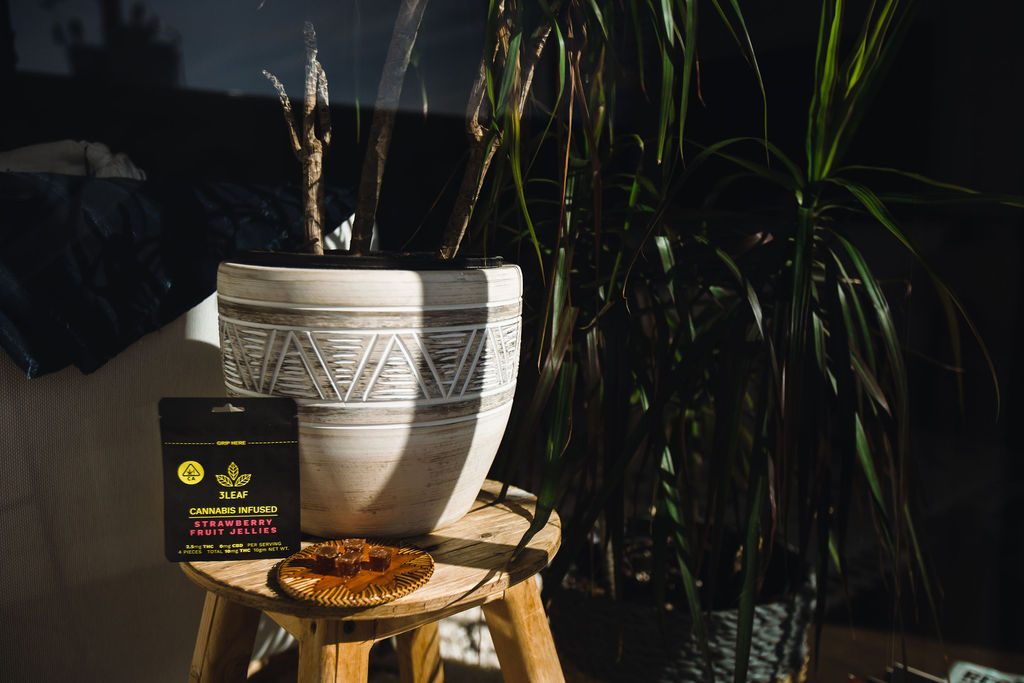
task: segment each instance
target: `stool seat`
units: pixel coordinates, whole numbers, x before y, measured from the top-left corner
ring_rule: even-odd
[[[442,681],[436,623],[439,619],[482,604],[506,681],[563,681],[535,579],[529,580],[548,565],[561,545],[560,521],[556,512],[514,560],[511,555],[533,520],[537,501],[534,495],[512,486],[499,503],[500,482],[487,481],[469,513],[458,522],[429,534],[402,540],[433,555],[435,570],[427,585],[386,604],[361,608],[327,607],[290,598],[276,587],[276,559],[181,563],[181,568],[188,578],[208,591],[189,680],[198,683],[243,679],[261,610],[297,638],[300,645],[300,681],[365,681],[370,647],[375,641],[398,634],[403,681]]]

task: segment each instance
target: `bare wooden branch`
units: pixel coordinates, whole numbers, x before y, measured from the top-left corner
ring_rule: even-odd
[[[497,34],[494,46],[489,59],[486,53],[482,57],[469,95],[466,114],[467,131],[473,140],[478,141],[482,140],[491,118],[490,102],[487,96],[487,75],[489,66],[501,69],[507,56],[511,30],[509,13],[506,13],[506,4],[504,0],[499,0],[496,5],[497,27]]]
[[[471,138],[469,157],[451,215],[442,238],[442,244],[438,253],[442,259],[451,259],[457,254],[463,240],[492,160],[500,144],[497,131],[489,124],[490,110],[483,85],[487,67],[486,57],[481,62],[478,76],[470,95],[470,103],[467,109],[467,130]],[[515,96],[514,105],[517,116],[521,116],[529,96],[536,67],[545,48],[551,31],[551,24],[545,24],[534,32],[525,59],[515,64],[506,63],[505,68],[520,68],[520,80]]]
[[[325,71],[321,63],[317,60],[316,65],[318,72],[318,79],[317,83],[318,91],[318,111],[320,131],[324,146],[329,146],[332,134],[332,128],[330,116],[329,96],[327,79]]]
[[[498,146],[496,136],[488,134],[485,139],[471,143],[470,153],[450,219],[446,227],[439,253],[440,258],[447,260],[454,258],[458,251],[479,197],[485,177]]]
[[[305,248],[315,254],[323,254],[322,239],[322,210],[324,193],[322,167],[324,149],[330,142],[329,102],[326,75],[317,58],[317,51],[315,30],[310,22],[305,22],[304,29],[306,57],[305,84],[300,138],[298,124],[285,88],[276,76],[264,69],[263,73],[278,93],[293,149],[302,166],[303,178]],[[320,121],[320,138],[317,129],[317,113]]]
[[[315,30],[310,22],[305,22],[304,31],[306,47],[306,63],[302,129],[303,133],[303,166],[305,201],[305,217],[304,224],[307,248],[315,254],[323,254],[321,211],[324,192],[322,180],[322,162],[323,146],[316,134],[315,116],[317,104],[319,73]]]
[[[466,115],[467,131],[473,140],[480,141],[484,136],[485,130],[483,122],[490,118],[490,105],[486,93],[486,62],[481,61],[478,73],[470,92]]]
[[[351,249],[354,253],[365,253],[369,248],[393,126],[404,80],[427,0],[402,0],[395,23],[379,86],[361,177],[356,213],[352,234]]]
[[[524,76],[518,91],[518,98],[516,103],[517,113],[522,114],[532,89],[532,83],[537,65],[544,51],[551,32],[551,27],[548,23],[536,30],[532,36],[530,48],[527,53],[523,67]]]
[[[262,73],[271,83],[277,92],[282,107],[286,125],[290,138],[292,148],[297,157],[301,154],[301,145],[299,140],[297,131],[294,124],[291,104],[285,88],[278,78],[274,74],[264,69]]]
[[[319,73],[317,56],[318,52],[315,32],[311,22],[304,22],[304,33],[306,52],[305,80],[303,118],[303,135],[308,140],[311,133],[315,139],[315,120],[313,116],[317,101]]]

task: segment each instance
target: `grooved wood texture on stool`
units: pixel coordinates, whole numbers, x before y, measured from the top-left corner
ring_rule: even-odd
[[[502,600],[494,601],[484,605],[483,609],[487,625],[490,632],[506,683],[562,683],[563,676],[536,580],[529,579],[506,590]]]
[[[400,661],[399,669],[402,683],[443,683],[444,679],[442,663],[440,656],[440,636],[437,622],[432,622],[416,629],[397,635],[397,650]]]
[[[259,611],[230,601],[213,593],[207,593],[189,674],[189,683],[218,683],[245,679],[259,620]]]

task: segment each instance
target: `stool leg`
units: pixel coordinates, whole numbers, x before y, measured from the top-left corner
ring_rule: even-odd
[[[397,647],[401,683],[443,683],[444,679],[443,666],[440,654],[439,641],[439,631],[437,622],[432,622],[397,636]]]
[[[255,639],[260,614],[257,610],[231,602],[209,591],[206,596],[189,675],[189,683],[229,683],[245,681]]]
[[[369,653],[373,644],[373,640],[359,641],[350,641],[344,631],[344,622],[337,620],[304,619],[303,630],[299,637],[299,664],[298,683],[366,683],[368,676]]]
[[[565,683],[536,580],[530,578],[506,590],[503,599],[485,604],[483,610],[506,683]]]

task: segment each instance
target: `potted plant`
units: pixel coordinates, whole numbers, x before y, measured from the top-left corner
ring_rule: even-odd
[[[817,572],[816,620],[821,624],[829,576],[845,572],[848,521],[860,512],[875,522],[883,564],[900,594],[912,581],[922,602],[934,606],[928,569],[917,541],[908,468],[907,369],[888,294],[862,249],[864,226],[878,226],[925,271],[950,314],[952,350],[959,353],[956,320],[968,320],[954,294],[929,267],[894,217],[895,206],[917,203],[990,200],[1020,205],[1020,199],[992,197],[895,169],[842,164],[851,141],[907,21],[907,3],[879,2],[851,22],[840,2],[822,2],[803,160],[777,147],[766,134],[699,145],[682,136],[689,103],[696,95],[696,2],[654,6],[602,2],[574,4],[559,18],[561,88],[545,107],[553,116],[534,135],[520,134],[501,183],[497,175],[476,232],[482,252],[500,251],[504,238],[545,262],[520,261],[529,275],[545,273],[547,290],[527,294],[523,368],[536,365],[539,375],[521,382],[530,398],[519,403],[498,471],[533,481],[542,499],[534,528],[546,523],[545,509],[558,508],[564,524],[564,545],[546,577],[556,616],[562,586],[600,586],[601,595],[619,599],[639,595],[650,607],[646,620],[688,621],[665,640],[699,656],[697,677],[746,679],[752,650],[770,656],[751,672],[805,677],[810,606],[808,564]],[[631,622],[610,616],[595,627],[586,609],[599,601],[569,597],[567,631],[617,633],[580,658],[621,659],[623,680],[636,673],[622,643],[642,641],[652,652],[652,637],[637,638]],[[764,612],[782,600],[803,627],[791,642],[766,627]],[[724,17],[756,74],[759,66],[736,3]],[[657,116],[617,119],[613,111],[648,94]],[[769,574],[791,549],[796,553],[781,577],[781,598],[767,602]],[[716,615],[728,609],[728,629]]]
[[[378,254],[369,251],[383,172],[403,80],[426,0],[404,0],[399,10],[382,75],[365,160],[349,253],[323,253],[320,203],[323,195],[323,152],[331,137],[326,74],[317,57],[316,38],[311,25],[306,26],[306,75],[302,113],[295,122],[284,86],[271,74],[266,74],[279,93],[292,146],[302,166],[307,244],[306,254],[248,254],[220,265],[218,295],[225,382],[230,396],[294,396],[299,408],[303,531],[322,536],[357,535],[405,536],[426,532],[457,520],[469,510],[489,469],[508,420],[518,372],[522,284],[520,269],[499,259],[457,258],[458,241],[451,242],[445,254]],[[482,80],[472,95],[477,101],[472,125],[482,125]],[[464,201],[452,217],[457,224],[459,213],[473,210]],[[490,54],[481,67],[482,76],[490,71]]]

